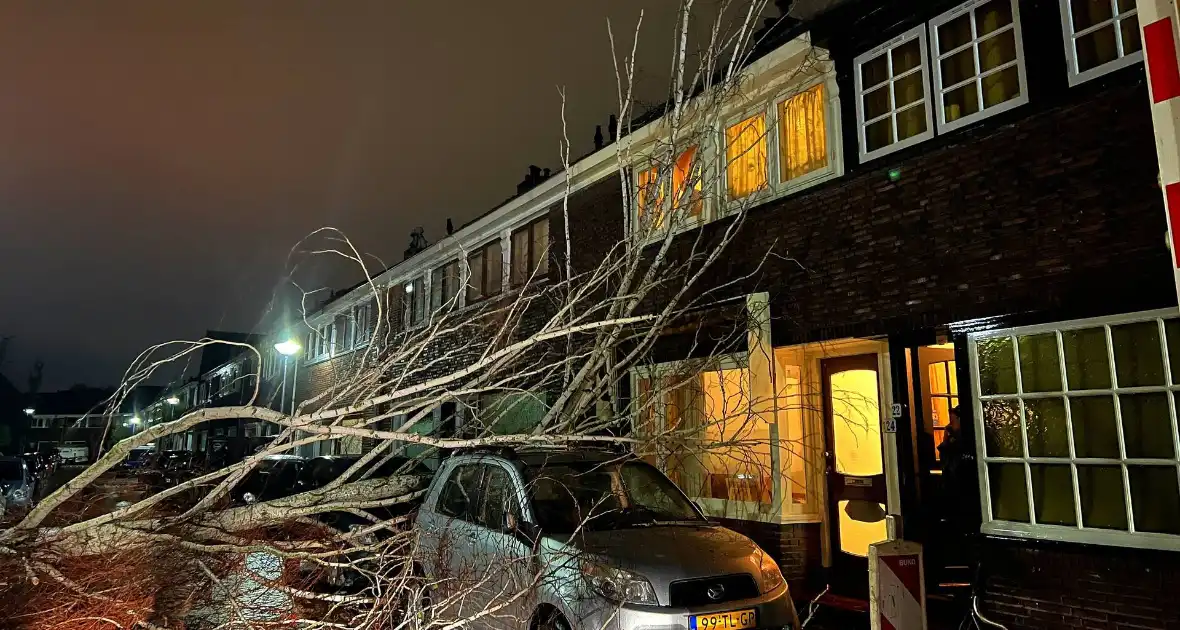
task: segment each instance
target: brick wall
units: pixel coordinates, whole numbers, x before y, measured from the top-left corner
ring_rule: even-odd
[[[1180,629],[1180,554],[1095,546],[1036,543],[988,538],[983,544],[983,565],[985,588],[981,605],[984,614],[1012,629],[1054,630],[1058,629],[1175,630]]]

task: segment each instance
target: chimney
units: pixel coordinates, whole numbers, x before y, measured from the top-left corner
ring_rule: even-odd
[[[618,124],[616,116],[617,115],[611,114],[609,118],[608,129],[610,140],[612,143],[618,140]]]
[[[409,247],[405,250],[404,257],[407,260],[413,256],[427,248],[429,245],[424,235],[424,229],[420,227],[412,229]]]
[[[544,168],[542,176],[542,180],[547,179],[551,176],[551,170],[548,168]]]
[[[448,217],[446,223],[446,230],[448,236],[454,234],[454,228],[453,224],[452,219]]]
[[[594,136],[594,145],[595,151],[602,149],[604,145],[604,140],[601,128],[601,125],[596,125],[596,130]]]

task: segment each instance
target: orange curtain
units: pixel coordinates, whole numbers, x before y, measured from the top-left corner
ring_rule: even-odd
[[[729,127],[726,132],[727,174],[728,189],[730,198],[735,199],[743,198],[767,186],[767,146],[765,116],[760,113]]]
[[[690,215],[699,217],[702,209],[702,180],[699,165],[695,160],[698,147],[694,146],[682,152],[676,161],[673,171],[673,185],[675,210],[687,209]]]
[[[663,199],[663,190],[658,181],[659,177],[658,167],[653,167],[639,172],[637,186],[637,207],[640,227],[644,229],[654,227],[662,226],[663,218],[660,209]]]
[[[782,181],[786,182],[827,166],[828,162],[826,136],[824,87],[821,83],[789,98],[779,105],[780,133],[780,144]]]

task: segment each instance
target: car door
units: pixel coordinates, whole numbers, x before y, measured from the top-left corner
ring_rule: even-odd
[[[522,487],[518,472],[498,462],[486,464],[483,481],[482,499],[478,522],[479,528],[475,557],[478,572],[482,577],[480,603],[485,609],[495,611],[483,619],[483,626],[496,629],[520,628],[533,606],[535,566],[531,546],[518,530],[508,525],[521,523]]]
[[[463,463],[451,469],[425,522],[423,534],[430,541],[430,548],[422,549],[424,566],[444,597],[469,592],[475,582],[473,578],[476,571],[475,550],[480,528],[476,523],[483,472],[483,466],[476,463]],[[465,597],[455,599],[463,608],[454,612],[460,614],[474,611],[472,599]]]

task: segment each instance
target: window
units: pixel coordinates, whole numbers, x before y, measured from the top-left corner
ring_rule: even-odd
[[[766,117],[765,113],[758,113],[728,127],[725,134],[726,146],[727,181],[728,194],[731,199],[742,199],[765,188],[768,183]]]
[[[549,222],[547,216],[518,230],[512,234],[511,249],[511,285],[516,286],[524,285],[531,277],[544,278],[548,271]]]
[[[408,281],[403,284],[405,314],[404,319],[406,329],[416,328],[425,322],[427,295],[426,297],[424,278],[420,276]]]
[[[468,257],[469,275],[467,291],[467,302],[470,303],[499,294],[502,289],[503,277],[503,267],[502,248],[499,240],[495,240]]]
[[[650,230],[658,231],[668,227],[674,227],[675,220],[665,222],[669,209],[674,217],[684,219],[686,225],[691,225],[701,218],[703,207],[703,182],[701,162],[697,146],[692,146],[681,152],[668,170],[657,164],[643,167],[636,173],[636,208],[639,228],[646,233]],[[666,198],[666,176],[661,176],[661,172],[670,172],[672,181],[672,197]]]
[[[457,467],[452,473],[441,490],[437,505],[437,510],[440,514],[472,522],[475,521],[479,507],[478,502],[480,485],[482,477],[483,466],[471,464]]]
[[[933,134],[927,78],[926,39],[924,26],[919,26],[854,59],[854,74],[859,147],[862,161],[872,159],[931,138]]]
[[[500,466],[490,465],[485,468],[485,489],[481,522],[484,526],[495,531],[501,531],[505,528],[508,514],[512,514],[520,522],[521,510],[515,483],[507,470]]]
[[[1066,46],[1069,83],[1074,85],[1142,60],[1142,45],[1137,10],[1134,0],[1061,0],[1061,14]]]
[[[372,301],[361,305],[355,306],[353,310],[353,338],[350,345],[356,346],[360,346],[368,342],[372,333],[371,320],[371,314],[373,307]]]
[[[1180,460],[1177,456],[1176,397],[1180,387],[1180,321],[1169,311],[972,334],[969,343],[973,377],[978,387],[972,399],[980,442],[984,531],[1031,537],[1043,537],[1128,546],[1180,549]]]
[[[33,417],[31,420],[30,427],[34,429],[41,429],[50,428],[52,425],[51,419],[44,417]]]
[[[952,360],[929,363],[927,368],[930,392],[931,422],[935,460],[942,459],[939,448],[944,442],[950,417],[950,411],[959,405],[956,369],[956,362]]]
[[[636,436],[655,440],[645,447],[646,459],[662,469],[690,496],[696,498],[709,512],[719,516],[750,519],[809,518],[816,509],[807,493],[809,469],[804,444],[807,407],[802,388],[800,353],[790,348],[775,349],[775,365],[759,378],[763,385],[752,384],[750,371],[737,359],[725,358],[706,368],[693,362],[662,365],[636,374]],[[759,412],[751,402],[751,391],[764,391],[776,401],[768,412]]]
[[[334,355],[348,350],[353,336],[353,329],[354,321],[349,314],[341,314],[336,316],[333,321],[331,353]]]
[[[460,277],[459,262],[456,260],[433,270],[431,282],[431,308],[436,311],[445,307],[452,307],[457,306],[456,299],[461,281]]]
[[[973,0],[934,19],[930,24],[939,130],[945,132],[1023,104],[1028,101],[1019,21],[1016,0]]]
[[[824,84],[820,83],[787,98],[778,104],[780,182],[789,182],[826,167],[829,163],[825,117],[826,102]]]
[[[324,324],[310,334],[309,347],[315,350],[310,354],[309,359],[317,359],[326,357],[333,351],[333,346],[334,324]]]

